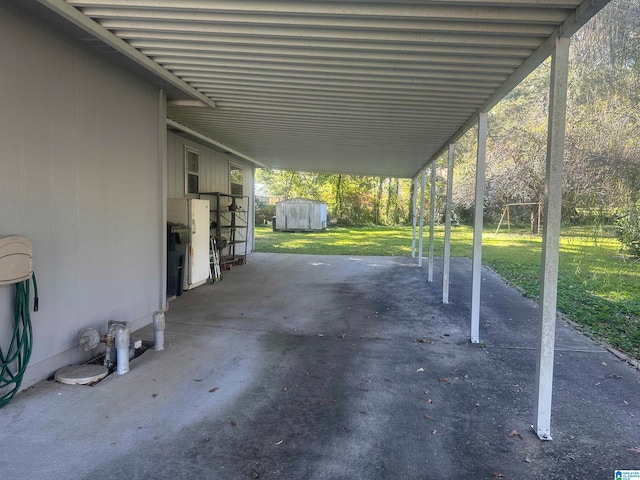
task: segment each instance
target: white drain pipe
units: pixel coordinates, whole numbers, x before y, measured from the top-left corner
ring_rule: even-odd
[[[109,321],[109,331],[114,333],[117,356],[116,364],[118,376],[129,372],[129,358],[130,336],[130,327],[128,322]]]
[[[165,316],[163,311],[159,310],[159,311],[154,312],[153,316],[154,334],[154,350],[159,351],[164,350],[164,340],[165,320]]]

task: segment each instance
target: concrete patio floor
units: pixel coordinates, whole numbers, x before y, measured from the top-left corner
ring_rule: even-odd
[[[558,326],[551,442],[541,442],[532,431],[538,308],[486,269],[483,276],[480,346],[469,344],[470,260],[453,259],[450,305],[442,305],[439,265],[433,285],[426,282],[426,268],[418,269],[413,259],[392,257],[355,257],[252,254],[247,265],[228,272],[220,283],[200,287],[173,301],[167,314],[166,351],[148,351],[131,363],[131,372],[123,376],[111,375],[93,387],[61,385],[48,380],[24,391],[0,412],[0,476],[4,479],[443,479],[614,479],[614,469],[640,469],[640,405],[640,373],[560,320]],[[145,327],[137,336],[152,341],[153,330]]]

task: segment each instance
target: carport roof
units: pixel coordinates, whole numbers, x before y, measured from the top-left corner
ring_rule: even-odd
[[[605,0],[502,0],[368,1],[90,0],[38,0],[99,41],[100,47],[114,50],[135,68],[142,68],[168,90],[170,124],[215,140],[222,148],[267,166],[284,169],[411,177],[440,154],[447,145],[474,124],[480,111],[488,111],[550,54],[557,36],[570,36],[609,1]]]

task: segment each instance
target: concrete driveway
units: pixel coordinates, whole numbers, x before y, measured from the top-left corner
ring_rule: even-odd
[[[532,431],[537,307],[490,272],[484,270],[480,345],[469,344],[470,260],[453,259],[450,305],[442,305],[440,280],[428,285],[425,271],[408,258],[252,254],[247,265],[226,273],[223,281],[188,292],[172,303],[167,316],[166,351],[149,351],[131,363],[131,372],[123,376],[111,375],[94,387],[70,386],[44,381],[25,391],[0,412],[0,471],[2,479],[449,479],[614,479],[614,469],[640,469],[640,373],[561,321],[558,325],[552,442],[541,442]],[[154,334],[148,327],[137,334],[150,341]]]

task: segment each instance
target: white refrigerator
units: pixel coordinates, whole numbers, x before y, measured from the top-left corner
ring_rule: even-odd
[[[190,227],[190,236],[185,255],[183,273],[183,289],[188,290],[203,284],[208,280],[210,268],[209,248],[210,228],[210,200],[176,198],[178,199],[167,199],[167,222],[179,223]]]

